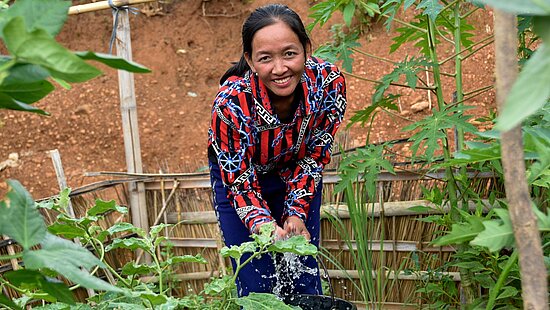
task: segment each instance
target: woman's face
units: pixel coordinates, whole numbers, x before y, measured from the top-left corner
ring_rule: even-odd
[[[255,72],[273,96],[272,101],[292,101],[294,92],[301,79],[304,70],[305,58],[305,51],[298,37],[288,25],[281,20],[273,24],[265,27],[256,32],[252,41],[252,54],[245,54],[247,61],[253,72]]]

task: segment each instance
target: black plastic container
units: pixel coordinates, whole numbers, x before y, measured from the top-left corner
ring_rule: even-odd
[[[338,298],[332,298],[331,296],[317,295],[298,294],[296,295],[290,295],[285,297],[283,301],[288,305],[296,306],[300,306],[304,310],[355,310],[358,308],[353,304],[345,300]]]

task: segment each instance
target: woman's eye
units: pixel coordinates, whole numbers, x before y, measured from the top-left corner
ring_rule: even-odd
[[[263,56],[259,58],[258,61],[261,62],[265,62],[269,61],[269,57],[267,56]]]
[[[290,57],[296,55],[297,53],[293,51],[287,51],[286,53],[285,51],[285,56]]]

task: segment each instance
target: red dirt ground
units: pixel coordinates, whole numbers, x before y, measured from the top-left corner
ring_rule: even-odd
[[[212,100],[217,91],[218,80],[231,62],[237,60],[240,54],[240,28],[245,17],[255,8],[270,2],[266,0],[243,1],[231,0],[175,0],[171,3],[139,6],[145,14],[131,15],[131,27],[133,59],[153,70],[150,74],[135,75],[135,87],[137,99],[143,168],[145,172],[194,172],[206,165],[206,141]],[[84,84],[75,84],[71,90],[59,89],[36,105],[52,113],[49,117],[17,112],[0,111],[0,162],[7,160],[11,152],[18,155],[17,165],[0,171],[0,195],[6,190],[5,179],[12,178],[20,180],[37,199],[57,193],[58,189],[54,169],[47,151],[59,149],[69,186],[74,188],[98,180],[82,174],[93,171],[126,171],[118,93],[117,75],[114,70],[100,66],[106,74]],[[112,13],[108,10],[71,16],[57,40],[72,50],[90,50],[107,53],[112,26]],[[467,91],[491,84],[493,80],[493,49],[490,45],[464,62],[464,84]],[[388,54],[394,32],[387,33],[382,24],[375,24],[361,39],[363,51],[401,61],[405,55],[418,55],[416,49]],[[410,123],[402,118],[379,113],[372,130],[371,142],[407,137],[400,129]],[[369,106],[373,88],[372,83],[348,77],[348,120],[356,110]],[[392,69],[389,64],[374,59],[355,56],[353,73],[377,80]],[[410,112],[412,104],[429,99],[426,92],[401,89],[400,115],[416,121],[427,115],[428,111]],[[475,41],[492,34],[492,12],[477,11],[470,20],[476,28]],[[494,106],[494,93],[488,92],[468,103],[477,107],[472,113],[478,115]],[[350,130],[350,147],[365,144],[367,129],[356,126]],[[308,10],[314,3],[280,0],[293,8],[309,23]],[[314,47],[327,41],[329,25],[313,31]],[[450,61],[443,71],[452,72],[454,66]],[[452,83],[446,81],[448,95],[452,92]]]

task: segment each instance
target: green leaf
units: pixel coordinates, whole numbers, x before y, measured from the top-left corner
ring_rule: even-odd
[[[3,294],[0,294],[0,305],[3,305],[12,309],[15,309],[20,310],[21,308],[10,299],[12,298],[9,298]]]
[[[477,2],[482,3],[501,10],[518,15],[550,15],[550,0],[508,0],[504,1],[500,0],[476,0]]]
[[[472,115],[465,115],[464,111],[473,108],[466,106],[451,106],[441,110],[432,110],[432,115],[430,115],[424,119],[402,129],[405,131],[409,131],[418,130],[409,140],[413,142],[411,149],[413,156],[416,156],[421,146],[425,147],[424,155],[428,161],[434,160],[434,152],[440,148],[440,142],[448,137],[446,135],[447,130],[455,128],[461,129],[465,132],[476,132],[477,128],[468,122]]]
[[[48,294],[56,299],[57,301],[72,305],[76,304],[73,294],[69,288],[65,283],[58,281],[49,280],[44,278],[41,282],[41,289]]]
[[[114,239],[111,244],[108,245],[105,249],[106,251],[110,251],[116,249],[121,248],[133,250],[142,249],[149,252],[152,252],[151,246],[143,239],[137,238],[135,238],[131,237],[133,238],[118,239]]]
[[[75,52],[75,55],[85,60],[92,60],[100,62],[112,68],[123,70],[130,72],[139,73],[148,73],[152,71],[144,66],[135,62],[131,61],[115,56],[108,54],[92,52],[93,51],[86,51],[84,52]]]
[[[505,247],[513,245],[514,241],[513,228],[506,209],[495,209],[495,211],[502,220],[492,220],[484,222],[485,230],[469,243],[471,244],[488,248],[492,253],[500,250]]]
[[[74,283],[80,284],[84,287],[93,289],[119,292],[123,291],[119,288],[115,287],[104,281],[91,275],[80,268],[90,269],[95,266],[105,267],[102,262],[85,248],[70,241],[48,234],[41,244],[42,249],[33,251],[24,251],[23,258],[26,268],[33,270],[37,270],[47,268],[55,271]]]
[[[10,188],[5,200],[0,203],[0,235],[5,234],[12,238],[26,250],[39,243],[43,240],[47,233],[45,222],[36,207],[34,201],[30,195],[18,181],[14,180],[8,180],[7,182]]]
[[[150,231],[149,233],[152,239],[157,238],[160,232],[166,228],[174,226],[171,224],[161,223],[161,224],[150,227]]]
[[[175,256],[168,259],[164,262],[168,265],[171,265],[181,263],[196,263],[207,264],[208,262],[206,259],[199,254],[194,255],[196,256],[191,255]]]
[[[304,236],[300,235],[298,236],[293,236],[286,240],[278,240],[267,249],[271,252],[286,253],[293,253],[299,255],[316,255],[318,251],[316,246],[310,243],[306,240]]]
[[[514,287],[508,286],[507,286],[503,288],[501,293],[498,295],[497,300],[502,299],[513,297],[520,295],[519,291]]]
[[[529,116],[533,114],[543,107],[547,102],[550,96],[550,66],[550,49],[546,44],[542,44],[525,64],[518,78],[514,84],[506,100],[502,114],[498,117],[496,128],[502,131],[506,131],[518,125]]]
[[[19,64],[9,68],[8,75],[0,84],[0,92],[7,95],[15,100],[28,104],[33,103],[41,99],[51,92],[54,88],[52,84],[45,80],[49,75],[47,71],[37,66],[28,64]]]
[[[4,93],[0,92],[0,109],[5,109],[22,111],[31,112],[44,115],[48,115],[50,114],[40,109],[27,104],[16,100],[10,96]]]
[[[347,71],[352,72],[353,58],[350,56],[354,53],[352,49],[361,46],[357,41],[359,40],[359,34],[356,32],[348,33],[344,33],[341,28],[341,25],[335,25],[330,29],[333,33],[333,42],[327,45],[324,45],[318,48],[314,53],[314,55],[332,62],[342,60],[342,68]]]
[[[416,9],[424,9],[423,13],[421,14],[429,16],[431,19],[435,21],[439,14],[442,10],[444,6],[440,4],[438,0],[423,0],[417,5]]]
[[[534,22],[534,30],[537,35],[547,44],[550,44],[550,13],[546,15],[548,16],[540,16],[534,17],[533,24]]]
[[[113,200],[108,201],[104,201],[100,199],[96,199],[95,204],[95,206],[94,206],[87,211],[87,215],[89,216],[93,216],[102,215],[108,212],[115,211],[125,214],[127,212],[127,208],[122,207],[117,205],[115,201]]]
[[[436,246],[440,246],[465,243],[472,240],[478,236],[484,229],[484,225],[482,223],[480,219],[467,223],[458,223],[452,224],[451,230],[445,235],[434,240],[433,243]]]
[[[132,261],[125,264],[122,269],[122,274],[125,275],[145,275],[156,271],[155,267],[141,264],[136,264],[136,263]]]
[[[6,48],[17,58],[25,59],[26,62],[44,67],[54,78],[62,79],[68,82],[84,82],[101,74],[101,71],[87,63],[71,52],[66,49],[58,43],[44,31],[40,29],[30,32],[26,32],[24,23],[22,19],[18,17],[7,23],[3,30]]]
[[[125,222],[120,222],[108,228],[107,231],[110,235],[114,235],[116,233],[123,232],[127,232],[136,233],[143,238],[146,234],[142,229],[134,226],[133,224]]]
[[[310,10],[311,14],[308,16],[314,21],[306,27],[306,30],[310,32],[317,23],[322,26],[329,20],[333,13],[337,11],[339,4],[337,1],[323,1],[311,7]]]
[[[261,309],[269,310],[273,309],[290,310],[296,309],[296,308],[285,304],[285,303],[277,298],[274,294],[262,293],[250,293],[249,295],[244,297],[238,298],[235,302],[245,310],[263,310]]]
[[[17,0],[7,11],[3,12],[4,18],[0,18],[0,30],[5,25],[5,21],[10,19],[10,17],[15,17],[19,16],[23,18],[27,31],[32,31],[39,28],[45,30],[49,35],[53,37],[59,33],[67,18],[68,14],[68,10],[71,5],[71,1],[47,0],[42,0],[38,1],[30,0]]]
[[[151,292],[141,292],[143,291],[135,292],[136,291],[132,292],[132,296],[138,297],[141,299],[149,301],[153,306],[157,306],[163,304],[167,302],[167,297],[163,295],[158,294]],[[157,309],[156,307],[153,308]]]
[[[48,227],[48,231],[55,235],[62,236],[66,238],[71,239],[78,237],[81,238],[86,237],[86,231],[83,229],[73,224],[59,223],[54,223]]]
[[[426,60],[421,58],[417,59],[413,57],[409,60],[407,55],[402,62],[396,63],[394,68],[392,72],[384,76],[380,79],[380,83],[375,86],[375,92],[372,98],[373,104],[383,99],[383,96],[386,90],[390,87],[391,83],[398,82],[403,75],[406,80],[407,85],[414,89],[416,88],[418,78],[417,75],[420,72],[424,71],[426,66],[431,66],[433,65]]]
[[[343,17],[345,22],[348,27],[351,25],[352,20],[355,13],[355,5],[354,1],[350,1],[345,7],[343,11]]]

